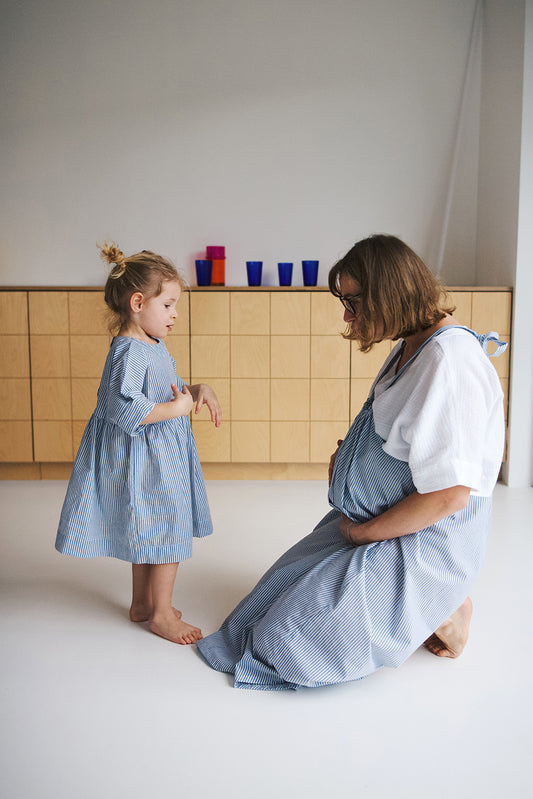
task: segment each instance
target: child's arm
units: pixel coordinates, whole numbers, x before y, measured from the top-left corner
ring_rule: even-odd
[[[215,425],[215,427],[219,427],[221,423],[222,414],[220,405],[217,396],[211,387],[206,384],[197,384],[197,385],[188,386],[193,399],[197,403],[196,407],[195,414],[199,413],[203,405],[206,404],[210,412],[212,421]]]
[[[164,421],[181,416],[188,415],[193,406],[193,398],[187,386],[183,385],[182,392],[178,389],[177,385],[173,384],[171,387],[174,395],[174,399],[168,402],[156,404],[151,412],[144,418],[140,424],[150,424]]]

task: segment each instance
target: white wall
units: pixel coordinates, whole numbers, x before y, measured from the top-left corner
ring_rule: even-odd
[[[477,285],[515,286],[520,174],[520,155],[522,135],[522,112],[524,69],[524,0],[485,0],[483,31],[481,122],[480,135],[478,224],[477,235]]]
[[[275,262],[317,257],[321,262],[320,283],[325,283],[329,265],[359,238],[377,230],[401,235],[433,265],[438,251],[447,184],[475,0],[187,0],[48,0],[5,0],[2,13],[3,115],[4,197],[1,208],[0,283],[11,285],[100,285],[106,280],[94,243],[113,237],[126,253],[149,247],[172,257],[192,281],[192,260],[208,244],[226,244],[228,256],[227,283],[244,284],[246,258],[265,261],[266,283],[275,284]],[[475,278],[480,61],[476,60],[443,273],[447,283],[472,284]]]
[[[533,486],[533,315],[531,311],[531,298],[533,294],[533,77],[533,0],[526,0],[523,24],[524,38],[524,59],[522,97],[520,165],[519,202],[518,207],[514,306],[509,418],[509,456],[504,476],[510,486]]]

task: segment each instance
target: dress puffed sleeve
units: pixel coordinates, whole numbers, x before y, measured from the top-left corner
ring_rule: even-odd
[[[470,487],[476,493],[490,493],[499,471],[503,446],[502,392],[496,373],[476,340],[457,339],[441,347],[439,342],[420,355],[408,369],[404,384],[401,378],[373,404],[376,432],[384,438],[383,448],[385,452],[408,463],[416,490],[422,494],[459,485]]]
[[[107,407],[107,417],[108,421],[120,427],[127,433],[132,436],[138,435],[142,431],[141,423],[153,409],[156,403],[148,399],[144,391],[148,360],[146,349],[136,341],[129,339],[124,339],[116,345],[112,359],[109,378],[109,387]]]

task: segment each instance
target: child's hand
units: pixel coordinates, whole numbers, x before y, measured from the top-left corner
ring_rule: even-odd
[[[219,427],[221,423],[222,413],[218,399],[213,389],[208,384],[199,384],[194,387],[195,391],[196,407],[195,414],[199,413],[204,404],[208,407],[211,416],[211,420],[215,425],[215,427]]]
[[[176,384],[172,384],[171,387],[175,398],[171,401],[175,404],[176,416],[184,416],[189,414],[193,406],[193,398],[187,386],[184,384],[181,392]]]

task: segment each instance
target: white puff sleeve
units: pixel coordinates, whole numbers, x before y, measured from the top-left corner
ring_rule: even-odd
[[[496,481],[501,463],[504,431],[502,393],[496,373],[477,341],[472,336],[469,340],[462,336],[449,337],[444,341],[442,336],[427,346],[393,385],[375,400],[373,407],[376,432],[384,439],[383,450],[392,456],[407,462],[411,470],[414,484],[420,494],[460,485],[469,486],[474,493],[489,495]]]

